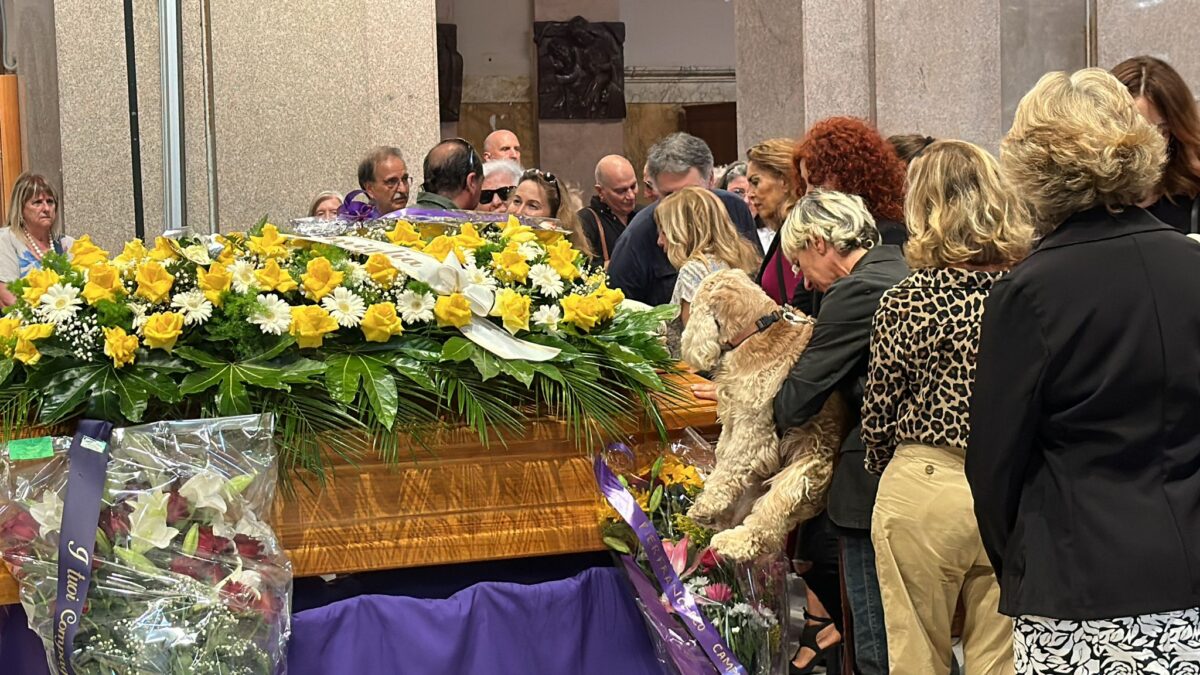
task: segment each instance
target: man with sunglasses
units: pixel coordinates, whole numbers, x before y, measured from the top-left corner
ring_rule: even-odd
[[[520,165],[513,160],[501,159],[486,161],[483,165],[483,185],[478,210],[482,212],[497,213],[506,213],[508,209],[508,202],[516,188],[522,173]]]
[[[360,162],[358,169],[359,186],[373,202],[381,216],[406,207],[409,201],[411,178],[401,151],[397,148],[389,146],[379,146]]]
[[[442,141],[426,155],[423,166],[425,180],[422,192],[415,203],[418,208],[441,210],[476,210],[480,201],[483,178],[483,164],[473,146],[465,139],[455,138]]]

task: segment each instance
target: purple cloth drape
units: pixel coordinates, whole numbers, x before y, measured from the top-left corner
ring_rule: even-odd
[[[482,582],[441,601],[376,595],[363,596],[295,614],[288,663],[288,675],[332,675],[345,673],[444,674],[487,673],[493,675],[544,673],[568,675],[662,675],[643,622],[617,569],[593,567],[572,578],[533,585]],[[0,670],[23,675],[45,675],[48,669],[39,639],[25,627],[25,615],[19,604],[0,609]]]

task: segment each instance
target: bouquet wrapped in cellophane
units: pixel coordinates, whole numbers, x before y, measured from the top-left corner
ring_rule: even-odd
[[[688,517],[687,512],[704,487],[704,477],[715,461],[710,445],[689,428],[684,441],[675,443],[653,462],[639,466],[627,446],[613,446],[595,458],[596,480],[606,500],[599,515],[604,542],[616,553],[644,619],[661,664],[670,672],[686,675],[730,674],[761,675],[787,672],[783,646],[787,641],[786,562],[780,557],[771,557],[745,564],[723,559],[708,545],[714,532]]]
[[[75,674],[255,674],[283,672],[290,625],[291,566],[270,527],[263,522],[275,493],[277,477],[270,415],[147,424],[114,430],[100,504],[96,530],[90,578],[76,632],[66,652]],[[72,438],[46,437],[7,442],[0,454],[0,554],[20,586],[20,596],[32,627],[42,638],[53,672],[62,672],[55,660],[56,605],[63,601],[59,584],[60,532],[70,532],[68,520],[89,517],[64,508],[71,468],[67,453]]]

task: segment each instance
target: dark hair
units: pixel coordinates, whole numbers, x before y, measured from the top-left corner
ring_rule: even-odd
[[[378,146],[372,150],[370,154],[361,161],[358,167],[358,177],[359,187],[365,190],[367,183],[375,181],[375,167],[385,159],[393,157],[405,162],[402,152],[398,148],[391,146]]]
[[[891,144],[902,161],[909,164],[923,153],[936,139],[918,134],[899,134],[888,137],[887,141]]]
[[[801,161],[807,170],[809,183],[815,187],[823,187],[854,195],[861,196],[875,221],[888,220],[903,223],[906,168],[893,147],[882,138],[876,129],[863,120],[849,117],[834,117],[817,122],[808,132],[794,152],[793,163],[797,176],[803,175],[800,169]]]
[[[738,178],[743,178],[747,176],[748,170],[748,164],[744,161],[738,161],[723,168],[720,179],[716,188],[723,190],[728,190],[730,184]]]
[[[1200,114],[1192,94],[1183,78],[1166,62],[1150,56],[1139,56],[1125,60],[1112,69],[1112,74],[1124,84],[1134,98],[1144,98],[1157,108],[1166,123],[1168,136],[1168,161],[1161,183],[1162,193],[1167,196],[1182,195],[1193,197],[1200,193]]]
[[[466,189],[468,176],[473,172],[479,179],[483,178],[483,163],[473,146],[466,140],[459,138],[443,140],[426,155],[423,166],[424,178],[424,191],[448,197],[454,196]]]

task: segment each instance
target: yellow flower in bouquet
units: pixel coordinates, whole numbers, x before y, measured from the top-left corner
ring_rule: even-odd
[[[90,236],[85,234],[75,241],[71,247],[69,252],[72,265],[79,269],[87,269],[96,264],[108,260],[108,252],[102,249],[92,242]]]
[[[0,318],[0,339],[10,339],[15,336],[15,332],[21,323],[19,318],[13,317],[8,317]]]
[[[135,294],[153,303],[159,303],[168,299],[175,278],[158,262],[151,260],[141,265],[136,274],[135,279],[138,285]]]
[[[454,237],[456,245],[460,246],[464,249],[472,251],[485,245],[486,241],[481,237],[476,229],[474,224],[470,223],[464,223],[461,227],[458,235]]]
[[[659,475],[663,482],[669,485],[681,485],[685,487],[703,488],[704,483],[695,467],[684,463],[676,456],[672,454],[666,454]]]
[[[166,351],[171,351],[182,332],[184,321],[183,314],[176,312],[165,312],[150,315],[142,330],[146,345],[151,348],[162,349]]]
[[[115,367],[119,369],[133,362],[139,341],[136,335],[128,335],[123,328],[116,327],[114,328],[104,328],[103,332],[105,337],[104,354],[112,359]]]
[[[457,292],[447,296],[440,296],[435,303],[434,313],[439,325],[460,328],[466,325],[471,321],[472,315],[469,302],[466,297]]]
[[[525,283],[531,269],[523,254],[519,251],[518,244],[512,242],[502,251],[492,253],[492,259],[496,277],[502,281]]]
[[[54,325],[46,323],[31,324],[15,329],[17,340],[13,357],[28,366],[34,365],[41,359],[41,355],[33,342],[50,337],[53,333]]]
[[[233,239],[222,235],[215,236],[216,242],[222,245],[222,250],[216,261],[227,266],[233,263],[237,259],[238,249]]]
[[[232,274],[226,266],[220,262],[213,262],[207,270],[201,267],[197,269],[197,286],[204,294],[207,299],[216,306],[220,306],[220,299],[223,292],[229,290],[232,284]]]
[[[268,291],[288,292],[296,289],[297,285],[289,273],[281,268],[276,259],[270,258],[264,268],[255,272],[255,277],[262,289]]]
[[[390,288],[398,273],[398,271],[387,257],[387,256],[377,253],[371,255],[368,259],[365,265],[365,271],[374,282],[385,288]]]
[[[439,235],[428,243],[422,251],[435,258],[440,262],[444,261],[451,251],[453,251],[459,262],[465,264],[465,255],[461,246],[459,246],[455,238],[445,235]]]
[[[520,330],[529,331],[531,297],[521,294],[510,288],[505,288],[496,295],[496,302],[491,312],[493,316],[498,316],[502,319],[505,329],[514,335]]]
[[[437,223],[430,223],[426,224],[422,224],[419,229],[420,237],[424,240],[430,240],[444,234],[445,230],[445,226]]]
[[[564,280],[571,281],[579,277],[580,273],[575,263],[579,253],[566,239],[546,247],[549,258],[548,263]]]
[[[283,258],[289,256],[289,250],[286,237],[281,236],[276,226],[269,224],[263,226],[261,236],[250,236],[247,246],[248,250],[264,258]]]
[[[418,249],[422,248],[422,240],[420,235],[409,221],[397,221],[393,230],[387,233],[387,237],[391,243]]]
[[[344,278],[344,273],[335,270],[327,258],[321,256],[312,259],[308,262],[305,273],[301,275],[301,285],[305,295],[311,300],[318,302],[330,293],[341,284]]]
[[[148,253],[141,240],[135,239],[125,243],[122,253],[114,259],[114,263],[119,267],[124,268],[129,267],[141,261],[147,257]]]
[[[401,320],[397,314],[395,305],[389,301],[368,306],[360,325],[366,341],[371,342],[388,342],[394,335],[400,335],[403,331]]]
[[[556,230],[540,230],[536,232],[537,240],[544,245],[554,244],[564,239],[564,233]]]
[[[615,314],[616,307],[626,298],[621,290],[608,288],[606,282],[603,282],[591,295],[601,302],[603,308],[601,320],[612,318]]]
[[[602,316],[605,311],[604,303],[598,298],[591,296],[569,295],[560,302],[564,314],[563,321],[572,324],[585,331],[589,331],[602,320]]]
[[[89,304],[94,305],[102,301],[113,301],[120,295],[124,293],[124,288],[119,270],[114,266],[104,263],[98,263],[91,266],[88,271],[88,280],[82,292],[83,297]]]
[[[316,304],[290,308],[292,320],[290,330],[291,335],[296,336],[299,349],[322,347],[324,335],[337,330],[338,324],[326,310]]]
[[[25,285],[23,293],[23,297],[26,302],[30,304],[36,304],[50,287],[60,281],[60,276],[52,270],[48,269],[34,269],[28,273],[24,279]]]
[[[160,236],[155,239],[155,245],[154,249],[150,250],[147,255],[153,260],[161,262],[166,261],[177,260],[180,256],[167,238]]]
[[[510,216],[505,227],[501,233],[501,237],[506,239],[511,243],[519,244],[534,241],[537,237],[537,233],[530,227],[520,223],[515,216]]]

